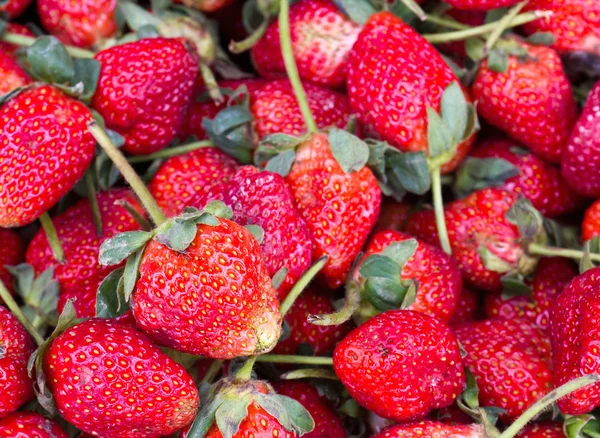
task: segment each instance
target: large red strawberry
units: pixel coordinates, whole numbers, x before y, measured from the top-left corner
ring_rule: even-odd
[[[572,190],[583,195],[596,197],[600,197],[600,178],[596,174],[597,167],[600,163],[600,81],[594,87],[588,95],[586,104],[572,132],[562,157],[561,167],[563,176]]]
[[[7,17],[9,19],[15,18],[24,12],[24,10],[28,7],[32,0],[8,0],[0,4],[0,14]]]
[[[0,349],[3,353],[0,357],[0,390],[4,396],[0,400],[0,418],[9,414],[34,397],[33,382],[29,376],[27,370],[28,359],[35,349],[35,345],[31,337],[17,319],[4,307],[0,306]]]
[[[0,420],[0,436],[14,438],[68,438],[68,435],[56,421],[48,419],[37,413],[31,412],[16,412]]]
[[[199,401],[198,393],[193,380],[183,367],[174,361],[148,340],[146,336],[130,326],[108,320],[92,319],[71,327],[53,340],[42,358],[44,375],[59,412],[68,421],[80,429],[96,436],[111,436],[128,437],[169,435],[189,424],[197,412]]]
[[[101,71],[97,89],[91,105],[104,117],[107,127],[116,131],[125,138],[124,151],[136,154],[148,154],[164,148],[176,137],[180,130],[191,99],[194,86],[199,71],[197,54],[185,39],[148,38],[133,42],[112,47],[97,53],[96,58],[101,64]]]
[[[563,431],[563,426],[558,423],[551,423],[547,422],[545,423],[537,423],[526,427],[516,436],[522,438],[564,438],[565,434]]]
[[[424,314],[408,310],[391,310],[376,316],[354,330],[337,346],[333,357],[335,372],[354,399],[361,405],[379,415],[400,422],[423,418],[430,410],[450,405],[463,389],[465,379],[458,343],[452,332],[442,321]]]
[[[346,17],[333,3],[327,0],[302,0],[290,6],[289,18],[293,53],[300,76],[304,80],[330,87],[338,88],[345,84],[348,55],[360,31],[360,26]],[[252,49],[252,59],[257,70],[261,76],[269,78],[285,76],[285,68],[281,51],[278,21],[271,23],[264,35]]]
[[[577,117],[577,107],[560,59],[557,53],[551,48],[521,43],[529,54],[526,58],[509,57],[507,70],[502,73],[494,71],[486,59],[482,64],[472,87],[473,95],[478,102],[477,109],[478,113],[491,124],[497,127],[546,160],[553,162],[559,162]]]
[[[455,313],[449,322],[449,326],[453,327],[466,322],[470,322],[478,320],[480,316],[480,308],[481,294],[474,289],[465,287],[460,294]]]
[[[467,354],[462,361],[475,377],[479,391],[479,399],[481,406],[494,406],[506,410],[502,418],[511,419],[517,418],[527,408],[552,389],[552,377],[550,359],[550,339],[531,322],[524,319],[502,320],[498,319],[466,324],[455,330],[456,335]]]
[[[10,292],[12,290],[13,278],[10,272],[6,268],[6,266],[14,266],[24,261],[25,251],[25,246],[22,239],[19,234],[11,230],[0,228],[0,280]]]
[[[89,110],[82,104],[68,97],[60,91],[50,86],[41,86],[24,91],[2,106],[0,110],[0,130],[3,140],[0,146],[0,168],[5,169],[0,174],[0,226],[7,227],[21,226],[32,222],[51,207],[70,190],[83,175],[93,157],[95,145],[93,138],[87,129],[87,123],[92,119]]]
[[[374,438],[464,438],[483,438],[485,435],[480,425],[449,425],[437,422],[429,421],[424,421],[417,423],[391,426],[380,433],[371,437]]]
[[[117,4],[117,0],[80,0],[76,2],[61,0],[40,0],[36,3],[40,20],[45,29],[65,44],[81,47],[91,47],[116,34],[117,30],[117,22],[115,16],[115,11]]]
[[[0,95],[5,94],[18,88],[23,87],[31,83],[31,79],[29,76],[18,63],[15,57],[10,53],[0,49],[0,76],[2,79],[0,82]]]
[[[473,11],[488,11],[494,9],[512,6],[518,2],[518,0],[446,0],[447,3],[454,7],[458,9]]]
[[[600,236],[600,200],[597,200],[586,210],[583,219],[581,227],[581,231],[582,235],[581,237],[584,242],[591,239],[596,236]]]

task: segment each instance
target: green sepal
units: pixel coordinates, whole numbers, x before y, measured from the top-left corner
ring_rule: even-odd
[[[329,132],[329,143],[332,154],[344,172],[349,173],[361,170],[367,163],[369,159],[369,149],[368,145],[356,136],[344,130],[333,128]]]
[[[334,2],[338,8],[344,12],[351,20],[357,23],[362,25],[367,21],[370,16],[377,12],[377,10],[371,2],[367,0],[334,0]]]
[[[515,267],[511,264],[505,261],[497,256],[486,247],[483,245],[478,247],[477,252],[481,258],[484,265],[486,269],[496,272],[504,274],[514,271]]]
[[[381,277],[368,277],[364,283],[363,288],[363,294],[367,301],[378,311],[384,311],[396,309],[405,309],[413,303],[416,296],[416,286],[414,282],[411,282],[406,285],[398,279],[393,280],[389,278]]]
[[[285,134],[273,134],[264,137],[259,143],[254,155],[254,164],[259,167],[263,166],[268,170],[279,174],[284,177],[287,176],[294,162],[296,154],[296,149],[304,140],[304,138],[292,136]]]
[[[26,55],[26,66],[31,75],[37,79],[49,83],[65,85],[70,85],[75,73],[73,61],[63,44],[56,38],[52,36],[40,36],[32,45],[27,48]]]
[[[465,44],[465,48],[468,58],[472,60],[474,63],[478,63],[485,58],[485,42],[481,38],[477,37],[466,39]]]
[[[382,250],[382,255],[386,256],[393,260],[398,266],[403,267],[409,260],[414,254],[418,246],[417,240],[413,238],[405,240],[398,242],[392,242]]]
[[[265,166],[265,170],[273,172],[285,177],[288,175],[295,160],[296,155],[296,151],[292,149],[284,151],[283,152],[275,156],[268,161]]]
[[[277,290],[278,290],[281,285],[285,280],[289,272],[289,269],[285,267],[282,267],[274,274],[271,280],[273,288]]]
[[[571,438],[600,438],[600,421],[592,414],[585,414],[576,416],[566,415],[563,425],[563,431],[566,437]]]
[[[468,157],[463,163],[457,173],[456,181],[454,187],[454,191],[458,198],[463,198],[474,192],[485,188],[501,186],[505,183],[507,179],[520,175],[520,169],[505,159],[499,158],[484,158]]]
[[[102,244],[99,251],[99,264],[106,266],[118,264],[124,260],[130,255],[144,247],[145,244],[153,237],[153,233],[142,231],[131,231],[118,234],[112,238],[105,240]]]
[[[226,219],[231,219],[233,215],[232,209],[221,201],[211,201],[203,208],[203,212],[208,213],[216,217]],[[184,208],[184,212],[186,211]]]
[[[252,224],[251,224],[243,226],[253,235],[253,236],[257,241],[261,246],[264,240],[264,234],[265,236],[264,230],[261,226]]]
[[[289,397],[282,395],[276,395],[277,399],[284,407],[290,419],[292,428],[297,433],[298,437],[314,430],[315,426],[314,420],[304,406],[297,401]]]
[[[504,275],[501,279],[502,285],[502,292],[501,297],[504,301],[518,296],[524,296],[533,301],[532,290],[531,286],[527,283],[522,275],[518,273],[509,273]]]
[[[21,93],[26,90],[32,87],[34,85],[26,85],[28,86],[20,87],[16,88],[8,92],[1,95],[0,96],[0,106],[5,104],[5,103],[14,98]]]
[[[497,73],[505,73],[508,69],[509,59],[509,55],[504,50],[499,48],[495,48],[489,52],[488,59],[488,65],[491,70]]]
[[[253,399],[251,394],[247,393],[236,397],[235,402],[230,403],[226,402],[222,403],[215,411],[215,420],[220,431],[224,438],[230,438],[238,432],[241,423],[248,414],[248,407]]]
[[[117,7],[119,11],[125,19],[129,28],[137,32],[141,28],[147,26],[153,26],[156,28],[162,24],[162,20],[142,7],[132,2],[125,1],[117,2]]]
[[[204,118],[202,124],[207,134],[213,143],[219,148],[242,164],[247,164],[252,163],[252,152],[254,148],[253,129],[254,117],[246,105],[234,105],[223,108],[213,119]]]
[[[126,268],[121,267],[108,274],[99,286],[96,296],[96,317],[107,319],[114,318],[122,315],[130,308],[126,299],[125,300],[123,274]]]
[[[133,293],[139,274],[139,270],[144,250],[140,249],[128,257],[126,263],[123,275],[123,291],[125,302],[129,302],[132,293]]]
[[[590,257],[592,253],[596,254],[600,253],[600,236],[597,236],[583,243],[583,250],[584,254],[581,260],[579,266],[580,274],[588,270],[596,267]]]
[[[7,22],[9,21],[0,18],[0,35],[4,34],[6,31],[9,23]],[[0,0],[0,6],[4,6],[8,4],[11,1],[9,0]]]
[[[441,100],[441,116],[444,123],[449,129],[452,137],[455,141],[466,140],[465,136],[467,131],[468,122],[468,104],[463,92],[458,82],[452,82],[443,92]]]
[[[363,261],[359,269],[359,273],[365,278],[377,277],[386,278],[392,280],[398,280],[401,273],[401,268],[392,258],[379,254],[373,254]]]
[[[70,94],[75,96],[80,100],[87,104],[90,103],[97,87],[101,69],[101,65],[100,62],[94,59],[82,59],[78,58],[73,60],[74,74],[71,80],[72,87],[71,88],[72,92]]]
[[[538,210],[534,208],[530,201],[522,195],[520,195],[506,214],[506,219],[511,223],[517,226],[519,230],[521,240],[528,242],[545,242],[547,238],[544,223],[544,217]]]
[[[531,44],[538,45],[549,46],[553,44],[556,40],[555,35],[551,32],[537,32],[527,37],[527,42]]]
[[[481,407],[479,400],[479,391],[476,380],[468,368],[464,368],[466,379],[466,387],[456,400],[457,405],[461,411],[472,417],[475,421],[483,426],[486,432],[486,437],[498,437],[499,433],[495,426],[499,416],[505,412],[503,409],[495,407]]]
[[[219,393],[218,390],[222,384],[220,380],[215,385],[211,385],[204,383],[199,387],[199,392],[202,402],[200,409],[196,417],[192,423],[188,432],[187,433],[186,438],[204,438],[215,422],[215,414],[220,405],[224,402],[225,397],[224,394]]]

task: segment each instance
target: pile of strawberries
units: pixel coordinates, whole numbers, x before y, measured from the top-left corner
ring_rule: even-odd
[[[0,8],[0,134],[0,438],[250,438],[291,437],[330,438],[600,438],[600,303],[600,196],[600,1],[596,0],[157,0],[2,0]]]

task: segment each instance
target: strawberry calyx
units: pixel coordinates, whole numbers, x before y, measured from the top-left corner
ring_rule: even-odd
[[[463,198],[474,192],[485,188],[501,186],[510,178],[517,176],[521,173],[519,168],[505,159],[493,157],[480,158],[476,157],[467,157],[458,170],[455,183],[453,189],[458,198]]]
[[[564,428],[565,433],[568,438],[591,438],[598,435],[600,432],[600,421],[594,414],[574,415],[565,415]]]
[[[504,413],[503,409],[493,406],[485,407],[481,407],[479,403],[479,390],[475,379],[472,373],[465,367],[465,372],[467,379],[466,387],[456,400],[457,405],[461,411],[472,417],[475,421],[481,425],[485,431],[485,436],[491,438],[498,437],[500,433],[496,427],[498,417]]]

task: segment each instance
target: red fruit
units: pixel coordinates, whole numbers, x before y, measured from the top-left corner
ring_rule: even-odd
[[[371,170],[366,166],[355,172],[345,173],[331,153],[328,137],[323,133],[313,135],[306,141],[300,145],[290,172],[286,178],[294,196],[298,209],[305,220],[313,237],[313,260],[325,255],[329,256],[329,260],[322,272],[330,288],[336,288],[343,284],[354,260],[362,248],[378,216],[381,202],[381,191]]]
[[[135,154],[147,154],[155,152],[167,146],[179,132],[191,99],[194,86],[199,71],[197,55],[191,48],[191,44],[182,39],[150,38],[112,47],[97,53],[96,58],[102,64],[98,87],[91,105],[104,117],[107,127],[116,131],[125,138],[124,151]]]
[[[189,7],[197,9],[204,12],[213,12],[226,6],[233,2],[235,0],[175,0],[175,3],[181,3]]]
[[[7,0],[6,2],[2,2],[0,6],[0,14],[4,15],[7,19],[13,19],[22,14],[27,7],[28,7],[32,0]]]
[[[50,208],[71,189],[82,176],[92,160],[95,149],[95,142],[87,127],[87,123],[92,120],[90,112],[83,104],[68,97],[60,91],[50,86],[41,86],[24,91],[0,107],[0,131],[2,140],[0,144],[0,188],[0,227],[12,227],[25,225],[33,221]]]
[[[194,198],[208,192],[213,186],[229,180],[234,173],[237,166],[237,162],[216,148],[207,147],[167,159],[152,178],[148,186],[150,192],[165,214],[169,217],[180,214],[186,206],[191,206]]]
[[[66,420],[80,429],[96,436],[127,437],[157,437],[171,434],[184,427],[192,421],[198,409],[199,400],[194,381],[184,368],[151,343],[144,335],[131,327],[108,320],[92,319],[69,328],[52,342],[43,359],[44,374],[59,412]]]
[[[423,421],[419,423],[399,425],[392,426],[386,429],[382,432],[372,437],[373,438],[464,438],[482,438],[486,435],[479,425],[448,425],[431,421]]]
[[[500,8],[509,7],[518,3],[518,0],[446,0],[447,3],[456,8],[459,9],[471,11],[488,11],[494,9]]]
[[[516,436],[523,438],[564,438],[565,434],[563,431],[563,425],[556,423],[538,423],[526,427]]]
[[[31,83],[31,79],[27,73],[23,70],[11,53],[0,49],[0,77],[2,77],[2,81],[0,83],[0,95],[5,94],[18,88],[23,87]]]
[[[347,436],[344,427],[340,418],[330,406],[325,397],[321,396],[316,388],[306,383],[298,381],[282,381],[271,384],[277,393],[291,398],[302,404],[311,415],[315,423],[315,430],[302,436],[305,438],[328,438],[326,437],[344,438]]]
[[[379,415],[400,422],[423,418],[430,410],[450,406],[463,389],[465,380],[458,343],[452,332],[442,321],[424,314],[408,310],[391,310],[375,316],[351,332],[336,348],[333,357],[335,372],[353,398],[361,405]]]
[[[9,22],[7,23],[6,32],[9,33],[13,33],[21,35],[35,38],[35,36],[31,30],[27,27],[21,24]],[[14,55],[20,46],[2,41],[0,43],[0,50]]]
[[[430,106],[439,113],[442,93],[453,82],[458,82],[457,78],[436,49],[411,28],[389,12],[381,12],[371,16],[365,25],[350,53],[348,64],[347,86],[351,107],[357,113],[359,120],[393,146],[404,151],[428,151],[426,106]],[[459,145],[455,155],[443,168],[444,173],[456,168],[468,151],[474,136]]]
[[[302,0],[291,5],[289,14],[292,48],[300,76],[304,80],[332,88],[339,88],[345,83],[348,55],[360,31],[360,26],[348,18],[336,7],[334,3],[327,0]],[[252,59],[257,70],[262,77],[273,78],[285,76],[285,67],[281,53],[278,21],[273,21],[264,35],[252,49]]]
[[[559,162],[572,129],[576,121],[578,111],[569,82],[565,74],[558,54],[551,48],[520,43],[528,50],[530,56],[525,60],[510,55],[506,73],[496,73],[489,67],[487,59],[483,62],[473,85],[473,96],[478,103],[477,107],[478,113],[492,125],[497,127],[546,160],[553,162]]]
[[[582,226],[582,239],[584,242],[591,239],[596,236],[600,235],[600,200],[597,200],[587,209],[584,215]]]
[[[563,258],[555,257],[553,258],[543,258],[539,261],[533,278],[530,284],[532,291],[532,297],[520,296],[509,298],[503,298],[500,293],[491,293],[485,295],[485,310],[488,317],[506,319],[524,318],[529,320],[542,330],[550,329],[550,312],[555,299],[563,290],[566,285],[578,274],[572,262]]]
[[[6,268],[6,266],[14,266],[24,261],[25,251],[25,246],[19,234],[11,230],[0,228],[0,280],[9,291],[12,291],[13,280],[13,276]]]
[[[456,336],[467,353],[463,360],[464,364],[474,376],[479,390],[479,399],[481,406],[495,406],[506,410],[502,417],[506,419],[515,419],[526,409],[552,389],[552,377],[550,361],[550,339],[530,321],[521,318],[513,320],[489,320],[467,324],[455,329]]]
[[[218,226],[199,224],[195,238],[185,252],[177,252],[154,240],[149,241],[144,252],[139,270],[140,274],[132,298],[132,308],[138,326],[159,344],[181,351],[213,358],[226,359],[263,353],[274,348],[281,331],[281,317],[276,293],[263,261],[259,244],[247,230],[234,222],[220,218]]]
[[[595,171],[600,164],[600,81],[594,87],[588,95],[587,101],[579,119],[575,125],[563,154],[561,166],[563,176],[572,190],[585,196],[600,197],[600,180]]]
[[[0,436],[11,438],[68,438],[67,434],[55,420],[48,419],[37,413],[29,412],[18,412],[0,420]]]
[[[401,273],[401,279],[416,281],[417,293],[414,303],[410,305],[408,309],[434,316],[446,322],[450,320],[456,309],[459,297],[463,287],[461,274],[456,261],[441,250],[424,242],[418,242],[415,252],[402,268]],[[413,238],[409,234],[388,230],[374,235],[365,250],[363,261],[373,254],[381,254],[391,243],[400,242]],[[357,272],[357,280],[361,276]]]
[[[3,353],[0,359],[0,390],[3,395],[0,399],[0,419],[15,411],[22,405],[34,397],[33,380],[28,376],[27,367],[28,359],[36,347],[31,337],[17,319],[5,308],[0,305],[0,349]]]
[[[116,0],[80,0],[75,2],[66,0],[38,0],[37,7],[39,17],[43,26],[48,32],[56,37],[64,44],[87,48],[95,45],[115,35],[118,29],[115,16]]]
[[[383,200],[380,213],[376,223],[373,229],[373,233],[388,230],[403,231],[406,223],[411,213],[412,207],[411,205],[405,202],[397,202],[389,198]]]
[[[452,327],[462,323],[475,321],[479,319],[480,314],[479,310],[480,300],[480,293],[470,288],[464,288],[460,294],[454,315],[449,321],[449,325]]]

